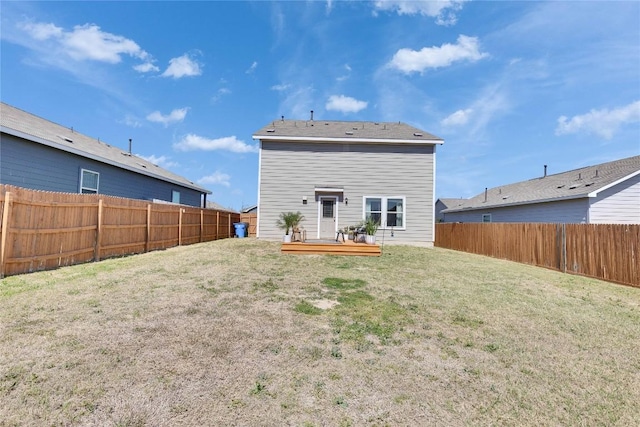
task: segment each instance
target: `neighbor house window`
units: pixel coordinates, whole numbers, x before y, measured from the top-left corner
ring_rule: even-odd
[[[175,190],[172,190],[172,203],[180,204],[180,192]]]
[[[383,228],[388,227],[405,228],[406,224],[405,213],[406,203],[404,197],[364,197],[364,219],[371,217],[380,224]]]
[[[98,194],[99,177],[99,173],[85,169],[81,169],[80,186],[80,193],[87,194]]]
[[[491,214],[482,214],[482,222],[485,223],[490,223],[491,221]]]

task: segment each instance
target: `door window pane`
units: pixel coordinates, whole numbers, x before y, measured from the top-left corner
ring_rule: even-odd
[[[322,203],[323,214],[323,218],[333,218],[334,216],[333,212],[334,208],[334,202],[330,200],[323,200]]]

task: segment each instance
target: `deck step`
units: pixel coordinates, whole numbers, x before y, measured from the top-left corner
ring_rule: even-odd
[[[293,243],[282,243],[281,252],[288,254],[322,254],[343,255],[366,256],[381,256],[381,250],[379,245],[357,244],[333,244],[311,243],[305,243],[295,242]]]

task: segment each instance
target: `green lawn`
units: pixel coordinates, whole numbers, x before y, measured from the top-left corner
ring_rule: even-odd
[[[0,280],[0,426],[27,425],[197,426],[248,425],[280,426],[553,425],[635,425],[640,418],[640,290],[529,266],[447,250],[386,246],[382,257],[297,256],[279,254],[280,244],[249,239],[230,239],[8,278]]]

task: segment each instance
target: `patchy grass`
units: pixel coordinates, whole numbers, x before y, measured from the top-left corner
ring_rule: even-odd
[[[281,255],[278,244],[247,239],[232,239],[2,279],[0,285],[0,425],[112,425],[116,426],[211,425],[383,426],[388,425],[633,425],[640,417],[640,290],[498,260],[445,250],[387,246],[381,258]]]

